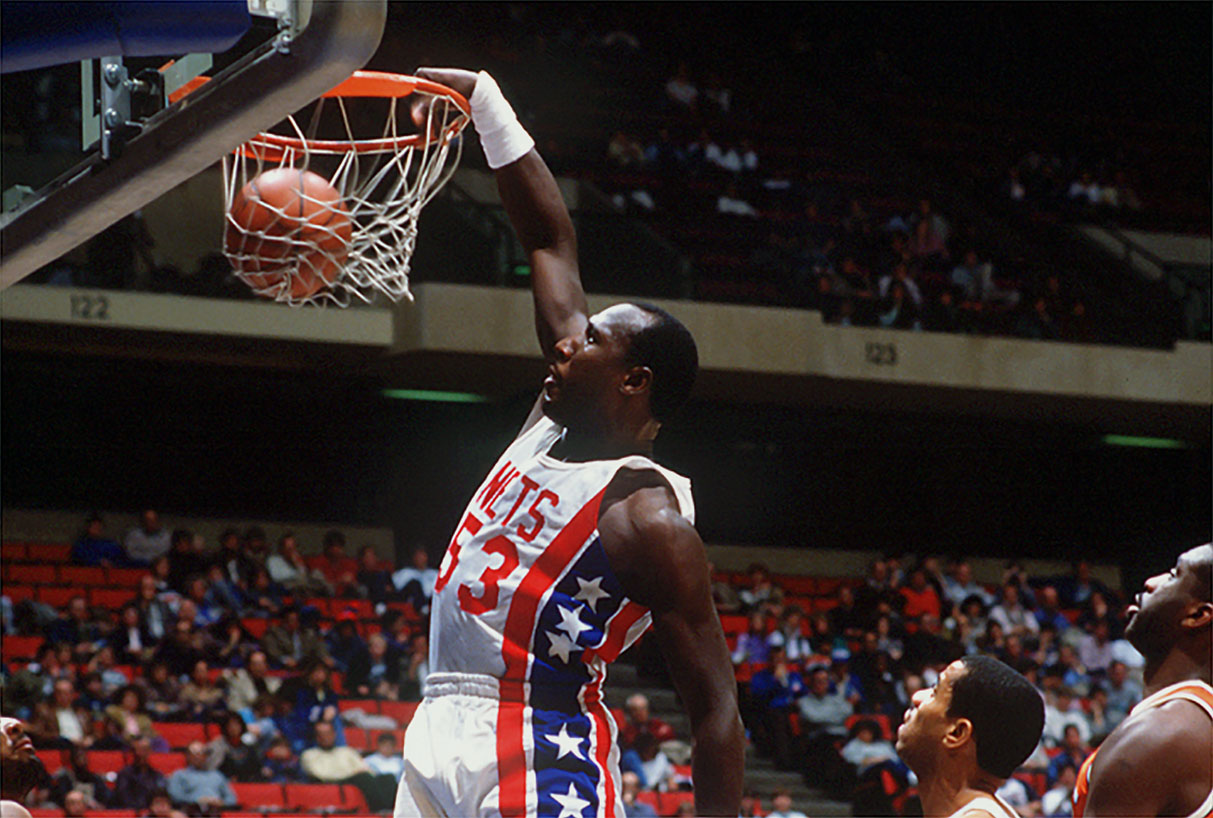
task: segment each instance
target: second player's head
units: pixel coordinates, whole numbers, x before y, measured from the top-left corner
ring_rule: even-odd
[[[1002,662],[987,656],[969,656],[954,662],[943,671],[935,688],[917,691],[897,735],[897,753],[921,777],[936,775],[942,770],[960,771],[970,777],[981,773],[1005,780],[1029,756],[1040,740],[1044,722],[1044,706],[1040,695],[1026,678]]]
[[[591,317],[584,332],[560,340],[545,388],[543,407],[545,414],[565,426],[579,431],[606,432],[647,421],[664,422],[686,401],[699,368],[696,345],[688,329],[666,311],[648,304],[624,303],[609,308]]]
[[[1205,544],[1183,552],[1169,571],[1149,578],[1128,611],[1126,637],[1146,659],[1147,665],[1160,663],[1175,649],[1208,664],[1210,655],[1210,645],[1213,633],[1213,544]]]

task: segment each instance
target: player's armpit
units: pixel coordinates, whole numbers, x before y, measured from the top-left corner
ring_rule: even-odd
[[[1213,775],[1208,760],[1213,754],[1213,739],[1208,718],[1190,702],[1174,701],[1152,710],[1147,718],[1134,719],[1124,730],[1102,746],[1090,769],[1090,788],[1083,816],[1131,816],[1188,815],[1199,805],[1213,786]]]

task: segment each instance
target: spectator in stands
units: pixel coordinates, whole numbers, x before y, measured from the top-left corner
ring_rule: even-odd
[[[1100,204],[1102,197],[1102,191],[1091,173],[1084,172],[1070,184],[1067,195],[1070,200],[1076,204],[1093,206]]]
[[[403,757],[397,746],[397,739],[392,731],[381,732],[376,740],[376,751],[365,757],[365,761],[372,772],[378,775],[391,775],[397,782],[402,777],[404,770]]]
[[[77,662],[86,662],[96,649],[102,638],[101,629],[91,616],[85,596],[79,595],[71,598],[66,608],[55,622],[47,629],[46,636],[48,641],[72,646],[72,651]]]
[[[180,617],[173,623],[171,632],[160,644],[153,657],[153,661],[166,663],[171,675],[180,677],[190,675],[198,662],[206,659],[200,634],[189,617]]]
[[[410,564],[392,573],[392,583],[402,600],[411,604],[416,613],[423,616],[428,613],[435,583],[438,575],[437,570],[429,566],[429,554],[424,548],[419,546],[409,555]]]
[[[1072,645],[1063,643],[1059,648],[1058,659],[1058,664],[1062,672],[1062,683],[1075,691],[1080,695],[1087,691],[1091,681],[1090,677],[1078,656],[1077,651]]]
[[[1109,637],[1111,626],[1109,620],[1106,616],[1095,622],[1092,627],[1092,632],[1084,634],[1081,638],[1078,645],[1078,658],[1089,674],[1103,676],[1113,660],[1114,656],[1112,643]]]
[[[1031,611],[1025,607],[1020,598],[1020,585],[1013,581],[1002,584],[1000,601],[990,609],[989,619],[1002,626],[1005,634],[1014,634],[1022,638],[1029,637],[1034,638],[1039,631],[1038,621]]]
[[[171,630],[175,618],[171,606],[159,596],[155,578],[149,574],[143,576],[140,580],[140,587],[134,604],[139,610],[142,626],[145,627],[153,643],[158,642]]]
[[[247,618],[276,618],[280,616],[285,604],[285,589],[272,581],[267,569],[263,566],[259,565],[254,568],[249,588],[242,595],[242,608],[240,615]]]
[[[377,603],[384,603],[394,589],[391,582],[391,575],[386,564],[381,562],[372,545],[365,545],[358,551],[358,558],[359,570],[356,577],[358,595]]]
[[[1037,593],[1037,606],[1033,614],[1040,626],[1051,625],[1057,633],[1061,633],[1071,628],[1071,623],[1062,612],[1060,608],[1060,598],[1056,588],[1051,585],[1043,585]]]
[[[1113,725],[1119,724],[1128,714],[1131,709],[1142,699],[1142,688],[1140,684],[1129,676],[1128,669],[1124,662],[1113,660],[1108,667],[1108,677],[1104,685],[1108,698],[1106,716],[1109,722]]]
[[[130,682],[128,671],[124,671],[116,667],[115,654],[112,646],[108,643],[102,645],[84,667],[85,674],[97,674],[101,681],[101,692],[106,696],[110,696]]]
[[[304,773],[314,780],[325,783],[351,784],[361,789],[372,812],[389,809],[394,805],[398,780],[394,775],[374,773],[362,756],[351,747],[337,746],[337,736],[332,723],[322,721],[315,724],[315,745],[302,753],[300,761]]]
[[[186,813],[173,808],[171,798],[167,790],[167,785],[153,791],[145,813],[146,818],[187,818]]]
[[[1046,696],[1045,723],[1042,739],[1047,747],[1057,747],[1062,745],[1066,728],[1072,725],[1076,728],[1083,743],[1089,742],[1091,735],[1090,725],[1072,688],[1064,686],[1053,696]]]
[[[84,818],[89,810],[102,808],[98,803],[81,792],[76,790],[70,790],[64,796],[62,802],[64,818]]]
[[[1051,760],[1046,771],[1047,782],[1050,787],[1059,779],[1061,770],[1064,765],[1069,764],[1078,769],[1091,751],[1087,743],[1083,738],[1078,723],[1067,723],[1063,730],[1062,739],[1058,745],[1059,752]]]
[[[283,586],[287,591],[303,594],[333,594],[333,589],[324,576],[322,572],[309,566],[299,552],[297,538],[289,531],[280,538],[277,554],[267,556],[266,567],[272,581]]]
[[[976,595],[987,610],[994,601],[982,585],[973,580],[970,563],[962,559],[954,562],[951,567],[951,573],[944,578],[946,595],[953,605],[963,606],[969,596]]]
[[[114,695],[113,702],[105,711],[105,718],[112,722],[123,741],[129,744],[140,737],[155,742],[158,738],[149,715],[145,712],[142,688],[133,684],[128,684]]]
[[[842,688],[831,689],[830,673],[823,665],[810,669],[806,694],[796,701],[796,705],[800,714],[802,755],[805,760],[806,778],[810,786],[829,784],[817,773],[829,770],[829,763],[836,754],[834,742],[846,736],[846,720],[853,714],[853,707]]]
[[[283,614],[282,622],[268,629],[262,641],[266,653],[272,664],[289,669],[295,669],[312,660],[319,660],[332,663],[323,639],[313,627],[304,628],[301,623],[300,611],[296,608],[288,608]]]
[[[260,773],[260,756],[256,748],[254,737],[247,735],[244,721],[239,714],[229,712],[220,716],[221,733],[207,745],[207,768],[221,772],[230,780],[241,782],[257,781]]]
[[[273,783],[289,783],[303,781],[303,774],[299,762],[292,750],[290,742],[286,736],[280,734],[273,737],[270,741],[261,765],[260,777],[263,781]]]
[[[1108,602],[1108,592],[1097,590],[1092,592],[1084,605],[1076,623],[1078,627],[1087,633],[1093,633],[1097,624],[1102,622],[1109,627],[1109,639],[1116,638],[1121,635]],[[1081,645],[1081,638],[1079,638],[1077,643]]]
[[[127,565],[126,554],[118,542],[105,536],[105,526],[103,518],[98,514],[94,513],[86,519],[84,532],[73,545],[70,558],[73,564],[87,566],[114,566],[119,567]]]
[[[182,712],[179,697],[182,685],[176,676],[170,672],[170,665],[164,661],[154,661],[137,681],[143,689],[146,709],[154,720],[173,720]]]
[[[52,694],[54,681],[61,677],[74,680],[74,667],[60,665],[57,658],[57,646],[49,642],[44,642],[37,652],[35,660],[6,679],[3,688],[4,713],[13,713],[22,718],[28,719],[36,703]]]
[[[342,532],[336,529],[327,531],[323,538],[321,555],[306,560],[309,567],[320,571],[336,596],[344,596],[354,591],[359,567],[357,561],[345,553],[346,539]]]
[[[793,663],[800,663],[813,654],[812,647],[808,638],[804,635],[803,624],[803,614],[799,607],[791,606],[785,610],[778,627],[767,636],[767,643],[770,648],[782,648],[788,660]]]
[[[182,689],[180,695],[183,717],[188,721],[209,721],[217,717],[224,710],[223,692],[211,678],[209,664],[204,660],[197,660],[190,673],[190,680]]]
[[[995,796],[1013,808],[1020,818],[1034,818],[1040,814],[1040,797],[1027,782],[1015,777],[1010,777],[1005,780],[995,792]]]
[[[792,800],[789,791],[785,789],[777,789],[773,796],[773,810],[767,814],[766,818],[808,818],[803,812],[792,809]]]
[[[759,752],[772,758],[777,768],[783,770],[791,770],[795,768],[790,717],[797,700],[806,692],[805,684],[800,674],[791,667],[782,648],[773,648],[770,653],[770,666],[754,674],[750,682],[750,692],[754,706],[750,728]]]
[[[621,773],[621,798],[624,809],[625,818],[658,818],[658,814],[652,806],[644,802],[637,800],[637,795],[642,791],[641,780],[636,772],[629,770]]]
[[[607,150],[607,158],[612,165],[621,168],[627,168],[641,165],[644,161],[644,151],[639,142],[622,130],[617,130],[610,140]]]
[[[404,673],[400,686],[399,694],[401,699],[407,701],[416,701],[421,699],[425,691],[425,680],[429,673],[428,656],[428,635],[422,631],[411,635],[409,646],[410,650],[409,657],[404,669]]]
[[[86,809],[96,810],[109,808],[112,796],[107,784],[103,778],[90,770],[88,752],[84,746],[72,746],[61,751],[63,766],[52,778],[50,789],[50,800],[64,806],[67,793],[74,791],[82,795],[86,804]]]
[[[1041,797],[1041,815],[1045,818],[1068,818],[1073,814],[1072,799],[1073,791],[1076,780],[1076,767],[1070,763],[1065,763],[1059,768],[1056,784]]]
[[[74,681],[69,678],[57,678],[53,684],[53,691],[49,699],[37,702],[33,717],[27,725],[27,731],[37,748],[63,747],[74,744],[83,744],[88,736],[91,719],[86,710],[75,707],[76,693]]]
[[[750,585],[739,592],[740,599],[746,612],[750,612],[756,609],[766,611],[770,606],[782,604],[784,594],[782,589],[772,581],[769,570],[763,563],[752,563],[747,569]]]
[[[401,673],[400,657],[389,645],[386,637],[381,633],[375,633],[368,638],[365,652],[357,655],[351,660],[345,681],[346,689],[358,697],[397,700]]]
[[[224,670],[223,674],[226,690],[225,704],[232,712],[240,712],[251,708],[258,699],[276,693],[281,684],[281,680],[268,675],[269,666],[266,654],[260,650],[254,650],[249,656],[245,666],[235,669]]]
[[[329,655],[332,659],[331,667],[338,672],[347,673],[354,662],[367,662],[367,644],[357,632],[358,616],[354,609],[346,608],[337,613],[336,622],[326,639]]]
[[[208,567],[218,568],[218,577],[206,573],[214,580],[225,581],[230,588],[246,588],[256,564],[245,555],[239,534],[233,529],[227,529],[219,540],[219,551],[213,557]]]
[[[253,525],[246,530],[242,539],[242,551],[245,570],[244,577],[246,584],[251,581],[252,572],[259,567],[264,567],[270,552],[270,548],[265,531],[259,526]]]
[[[755,610],[749,614],[749,626],[747,631],[740,634],[731,658],[734,665],[753,664],[759,665],[764,664],[768,661],[770,650],[766,626],[766,614],[760,610]]]
[[[838,604],[829,610],[827,614],[832,632],[849,640],[861,638],[866,622],[866,614],[857,607],[854,591],[851,586],[844,584],[839,586],[837,593]]]
[[[628,697],[625,703],[625,720],[619,731],[619,745],[625,751],[634,750],[641,737],[648,735],[653,737],[658,745],[676,738],[674,731],[668,724],[652,715],[648,698],[642,693],[636,693]]]
[[[195,549],[193,533],[182,528],[172,531],[170,549],[167,555],[169,570],[167,581],[170,587],[179,592],[185,592],[186,582],[192,576],[204,573],[210,561]],[[229,532],[225,532],[221,539],[227,536]]]
[[[665,84],[665,93],[668,100],[676,110],[691,111],[695,109],[699,95],[699,90],[691,80],[688,65],[680,62],[675,72]]]
[[[1109,720],[1108,715],[1108,692],[1103,682],[1093,685],[1089,693],[1089,707],[1088,718],[1091,728],[1091,746],[1099,746],[1115,727],[1116,723]]]
[[[851,737],[840,751],[842,758],[854,767],[857,778],[863,776],[869,769],[880,764],[897,759],[897,754],[892,744],[882,736],[878,723],[870,719],[859,719],[851,730]]]
[[[942,616],[942,605],[938,592],[928,581],[924,567],[920,566],[911,572],[908,583],[900,588],[899,592],[905,598],[902,613],[907,629],[912,632],[923,615],[930,614],[938,621]]]
[[[236,806],[237,799],[226,776],[216,770],[207,769],[207,748],[201,741],[194,741],[188,747],[186,753],[187,766],[172,773],[168,780],[168,792],[175,805],[196,811],[199,815],[217,815],[221,808]]]
[[[140,812],[148,808],[155,792],[163,789],[168,785],[164,775],[150,765],[150,757],[153,750],[152,740],[142,737],[132,741],[130,762],[118,772],[113,795],[110,804],[111,808],[134,810]]]
[[[119,625],[109,635],[107,645],[120,664],[141,664],[151,656],[155,648],[155,640],[144,623],[138,606],[133,602],[123,606],[119,615]]]
[[[340,736],[341,726],[339,720],[339,699],[331,685],[331,674],[329,666],[322,659],[312,659],[303,665],[299,676],[285,683],[280,693],[288,708],[286,723],[280,726],[292,741],[293,749],[301,750],[301,745],[311,743],[314,726],[322,722],[334,724]]]
[[[168,553],[171,546],[170,532],[163,528],[157,512],[151,509],[142,511],[139,525],[130,529],[124,537],[123,546],[128,559],[132,563],[138,565],[150,565],[155,559]]]
[[[724,191],[717,199],[716,210],[717,214],[742,216],[756,219],[760,214],[753,206],[741,198],[737,185],[733,182],[729,182]]]
[[[736,590],[726,581],[718,576],[715,565],[709,562],[709,574],[712,578],[711,591],[714,605],[719,614],[730,614],[738,612],[741,608],[741,600]]]

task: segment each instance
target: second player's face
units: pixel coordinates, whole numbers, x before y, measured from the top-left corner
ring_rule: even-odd
[[[930,758],[935,752],[950,723],[947,713],[950,706],[952,687],[956,679],[967,671],[962,663],[957,661],[945,668],[935,686],[917,691],[911,698],[911,707],[905,712],[903,724],[897,730],[896,750],[899,756],[914,770],[930,768]]]
[[[543,407],[544,413],[562,425],[571,427],[603,425],[610,415],[613,403],[622,398],[620,388],[627,374],[626,357],[632,335],[644,326],[647,319],[646,313],[631,305],[621,303],[589,318],[586,328],[577,335],[564,338],[557,343],[555,360],[550,365],[548,378],[544,381]]]
[[[35,753],[31,739],[26,734],[22,722],[15,718],[3,717],[0,721],[0,758],[7,760],[14,759],[20,761],[28,761]]]
[[[1203,595],[1197,585],[1201,581],[1194,564],[1210,559],[1208,552],[1213,546],[1206,544],[1190,550],[1180,555],[1175,566],[1169,571],[1145,580],[1143,591],[1139,592],[1127,610],[1126,638],[1147,656],[1152,643],[1158,643],[1162,650],[1168,649],[1178,635],[1179,623],[1193,603],[1209,593],[1206,588]]]

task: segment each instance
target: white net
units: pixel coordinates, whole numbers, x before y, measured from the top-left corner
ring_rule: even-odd
[[[355,299],[370,303],[379,293],[394,301],[410,297],[409,276],[420,212],[456,170],[462,150],[461,132],[469,120],[462,99],[430,83],[417,83],[410,96],[343,96],[341,86],[306,110],[287,117],[276,129],[258,135],[223,160],[226,218],[224,251],[236,274],[258,294],[292,306],[333,304],[345,308]],[[291,178],[286,195],[272,196],[272,180]],[[424,100],[424,122],[414,123],[411,105]],[[384,122],[376,138],[357,137],[368,131],[367,122]],[[401,80],[413,79],[357,71],[355,77],[388,77]],[[282,168],[294,173],[266,175]]]

